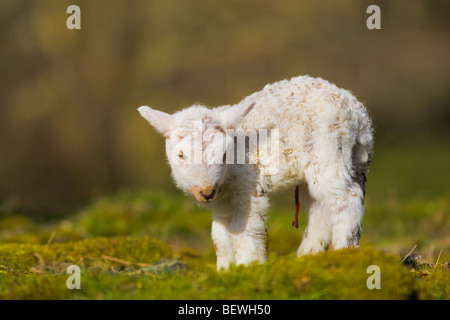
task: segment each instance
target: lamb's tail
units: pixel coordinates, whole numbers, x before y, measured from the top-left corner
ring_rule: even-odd
[[[369,168],[373,154],[373,148],[374,142],[372,122],[366,110],[361,103],[361,107],[359,110],[359,130],[355,145],[354,146],[352,152],[352,159],[354,174],[354,178],[356,182],[360,185],[364,192],[365,189],[366,175],[369,170]]]

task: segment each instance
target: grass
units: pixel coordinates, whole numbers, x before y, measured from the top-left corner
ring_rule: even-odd
[[[450,299],[450,272],[447,267],[450,256],[450,236],[449,193],[445,183],[450,178],[443,159],[449,155],[449,149],[436,141],[429,145],[416,139],[413,151],[409,143],[382,144],[376,151],[372,170],[369,176],[361,249],[324,252],[313,256],[297,258],[294,253],[300,242],[307,220],[305,213],[301,214],[299,231],[292,227],[293,211],[293,193],[275,197],[268,221],[269,243],[269,261],[263,265],[254,264],[246,268],[234,266],[228,273],[217,273],[215,269],[215,255],[210,237],[211,214],[181,194],[151,190],[125,191],[113,195],[100,197],[76,212],[60,219],[9,212],[0,212],[0,299]],[[65,284],[69,276],[66,271],[69,265],[78,265],[81,270],[81,290],[69,290]],[[371,265],[378,265],[381,271],[381,289],[368,290],[366,283],[368,277],[367,268]],[[402,265],[403,257],[419,254],[431,264]],[[425,165],[431,176],[426,180]],[[438,172],[441,178],[432,186]],[[418,156],[412,157],[418,149]]]

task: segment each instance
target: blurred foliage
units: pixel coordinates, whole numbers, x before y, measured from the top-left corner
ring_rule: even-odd
[[[0,203],[5,210],[25,208],[37,210],[53,209],[126,187],[155,187],[173,191],[165,161],[163,141],[137,113],[136,108],[144,104],[171,112],[199,101],[211,106],[237,102],[245,96],[260,89],[267,83],[302,74],[322,77],[354,92],[374,116],[378,137],[389,137],[392,142],[400,130],[419,132],[436,128],[448,138],[450,66],[447,59],[450,55],[448,1],[376,1],[382,12],[382,30],[371,31],[366,28],[366,8],[373,2],[356,0],[336,1],[199,0],[147,1],[71,1],[81,7],[82,30],[67,30],[66,25],[68,3],[63,1],[1,0],[0,8]],[[398,163],[402,155],[392,154],[391,170],[405,170],[408,165]],[[428,161],[427,154],[412,152],[412,155]],[[377,145],[384,141],[377,138]]]
[[[85,235],[91,237],[125,235],[139,236],[150,235],[169,243],[177,249],[181,246],[195,248],[202,251],[211,246],[211,241],[204,241],[210,238],[211,214],[208,210],[200,208],[192,199],[181,196],[174,196],[155,190],[144,192],[138,192],[134,193],[126,192],[110,197],[103,197],[81,212],[77,217],[76,225],[85,230]]]

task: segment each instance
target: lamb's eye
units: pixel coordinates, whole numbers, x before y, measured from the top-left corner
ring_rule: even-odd
[[[185,158],[185,156],[183,152],[181,150],[178,155],[179,158],[184,160]]]

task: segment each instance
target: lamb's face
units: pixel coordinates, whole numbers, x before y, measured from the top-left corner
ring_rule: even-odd
[[[166,139],[166,154],[172,170],[172,174],[176,183],[180,189],[195,196],[197,201],[206,203],[212,201],[215,197],[217,193],[217,189],[225,177],[226,171],[225,156],[227,147],[230,143],[230,139],[226,135],[225,130],[219,122],[213,121],[210,117],[206,116],[191,123],[191,129],[187,126],[172,131],[170,137]]]
[[[227,169],[226,160],[226,152],[233,143],[233,138],[226,134],[226,129],[234,129],[242,123],[243,119],[255,103],[229,108],[223,111],[211,110],[197,105],[171,115],[145,107],[139,108],[141,115],[145,118],[160,132],[166,137],[166,155],[172,170],[172,175],[178,187],[184,191],[193,195],[198,202],[208,203],[216,197],[218,188],[224,179]]]

